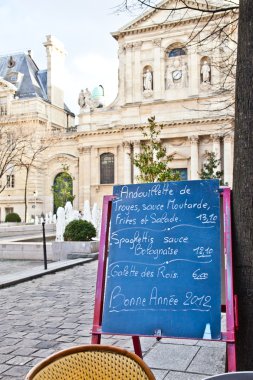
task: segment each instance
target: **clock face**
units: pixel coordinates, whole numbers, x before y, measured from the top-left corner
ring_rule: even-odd
[[[182,71],[180,70],[176,70],[172,72],[172,76],[174,80],[177,80],[181,79],[182,75]]]

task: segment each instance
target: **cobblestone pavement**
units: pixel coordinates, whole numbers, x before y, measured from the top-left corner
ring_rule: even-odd
[[[92,326],[93,310],[96,276],[97,260],[83,265],[52,274],[7,288],[0,290],[0,379],[23,379],[30,368],[43,359],[54,352],[75,345],[91,343],[90,330]],[[156,339],[148,338],[142,338],[142,349],[146,354],[145,359],[154,371],[157,380],[199,380],[205,378],[205,374],[214,374],[224,371],[224,346],[220,343],[193,341],[176,341],[172,339],[165,339],[160,343],[156,343]],[[105,336],[101,342],[105,344],[113,344],[133,350],[131,338],[124,336]]]

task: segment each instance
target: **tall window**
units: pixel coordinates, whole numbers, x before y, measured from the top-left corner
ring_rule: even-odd
[[[188,177],[187,168],[179,168],[175,169],[172,169],[173,172],[178,172],[180,175],[180,179],[183,180],[187,180]]]
[[[107,184],[114,183],[114,154],[110,153],[105,153],[100,156],[100,183],[103,184]]]
[[[60,207],[65,207],[67,201],[72,202],[74,202],[73,201],[75,197],[73,194],[73,182],[72,178],[69,173],[65,172],[60,172],[62,173],[57,174],[54,180],[54,183],[52,187],[54,199],[54,213],[56,213],[57,209]]]
[[[15,186],[15,177],[12,173],[12,175],[7,175],[6,182],[6,187],[9,188],[14,188]]]

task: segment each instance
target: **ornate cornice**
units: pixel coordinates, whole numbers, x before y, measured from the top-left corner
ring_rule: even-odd
[[[217,133],[219,134],[214,134],[211,136],[212,140],[212,141],[217,143],[220,142],[220,138],[222,137],[221,134]]]
[[[188,137],[192,145],[193,144],[197,144],[199,140],[199,136],[197,135],[193,135]]]
[[[140,131],[140,126],[148,125],[148,123],[139,123],[137,124],[131,124],[122,126],[120,125],[116,125],[112,127],[108,128],[105,127],[98,130],[86,131],[82,131],[71,134],[66,134],[59,136],[52,136],[56,141],[63,141],[70,140],[77,141],[85,137],[97,136],[114,135],[119,135],[123,132],[132,131]],[[169,128],[169,129],[174,127],[191,125],[195,126],[199,125],[203,126],[203,124],[208,124],[215,125],[226,122],[226,123],[230,123],[232,128],[232,123],[234,119],[231,117],[216,117],[218,118],[212,117],[214,118],[206,118],[194,119],[182,120],[167,122],[161,122],[165,128]],[[201,129],[199,136],[206,135],[208,131]],[[170,138],[166,135],[165,137],[161,135],[161,138]],[[185,137],[185,136],[180,133],[180,137]],[[210,132],[208,134],[211,134],[211,130]],[[50,138],[51,136],[47,136]]]
[[[126,43],[124,46],[125,50],[128,51],[126,50],[131,51],[133,47],[133,43]]]
[[[159,39],[155,39],[151,42],[153,42],[153,46],[156,47],[161,47],[161,43],[162,39],[160,37]]]
[[[227,134],[226,133],[223,137],[223,138],[225,142],[233,142],[234,138],[234,135],[231,133]]]
[[[135,50],[139,50],[142,45],[143,42],[142,41],[139,41],[135,42],[131,45],[133,45],[133,49]]]
[[[131,142],[129,141],[124,141],[122,144],[125,150],[126,148],[126,150],[130,149],[131,145]]]
[[[80,155],[90,154],[92,146],[80,146],[82,147],[78,147],[78,151]]]

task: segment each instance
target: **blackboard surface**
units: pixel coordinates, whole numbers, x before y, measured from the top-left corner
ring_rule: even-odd
[[[220,339],[220,312],[221,308],[220,263],[220,200],[218,180],[200,180],[115,186],[111,222],[109,256],[107,269],[105,299],[103,313],[102,330],[105,333],[173,337]]]

